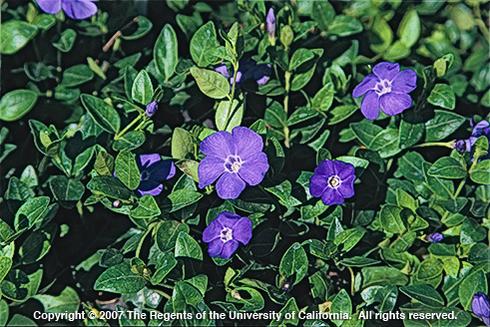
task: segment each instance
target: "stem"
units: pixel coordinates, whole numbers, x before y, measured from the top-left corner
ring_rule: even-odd
[[[115,135],[114,140],[118,140],[119,139],[133,126],[143,117],[146,115],[143,113],[141,113],[130,123],[121,131]]]
[[[285,90],[286,94],[285,94],[283,106],[284,106],[284,110],[286,115],[286,119],[288,118],[289,104],[290,81],[291,76],[291,72],[287,71],[285,73]],[[289,148],[290,146],[290,141],[289,136],[290,132],[286,122],[286,124],[284,127],[284,132],[285,140],[284,142],[286,147]]]
[[[476,20],[477,25],[487,41],[487,43],[490,39],[490,33],[481,15],[481,13],[479,3],[475,3],[474,7],[473,8],[474,13],[477,19]]]
[[[354,296],[355,292],[355,275],[353,269],[350,267],[348,267],[349,273],[350,271],[351,281],[351,289],[350,291],[352,296]]]
[[[157,289],[154,289],[152,290],[166,298],[167,300],[171,299],[171,296],[167,293],[161,290]]]
[[[135,256],[139,258],[142,248],[144,242],[146,238],[154,228],[155,224],[150,224],[147,229],[143,235],[138,243],[135,253]]]
[[[234,71],[233,76],[233,80],[231,92],[228,99],[229,99],[229,104],[228,111],[230,114],[233,107],[233,105],[236,87],[236,82],[237,74],[239,69],[239,65],[238,61],[233,63],[233,69]],[[230,121],[234,114],[234,111],[228,118],[227,116],[227,121],[225,126],[225,130],[226,130]]]
[[[413,148],[421,148],[426,147],[439,146],[446,147],[452,149],[453,149],[454,141],[449,141],[451,142],[429,142],[416,145],[413,146]]]

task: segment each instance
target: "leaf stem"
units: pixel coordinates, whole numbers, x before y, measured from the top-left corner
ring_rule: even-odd
[[[413,148],[418,148],[429,147],[438,146],[445,147],[453,149],[454,147],[454,141],[449,141],[451,142],[430,142],[414,145]]]
[[[121,131],[115,135],[114,140],[118,140],[119,139],[127,133],[131,127],[133,127],[139,120],[145,116],[145,114],[143,113],[141,113],[132,121]]]
[[[285,91],[286,93],[284,99],[283,105],[286,116],[286,120],[287,120],[288,116],[289,106],[289,100],[290,84],[291,72],[287,71],[285,73]],[[290,146],[290,133],[289,128],[286,121],[283,131],[284,129],[284,135],[285,139],[284,142],[286,147],[289,148]]]

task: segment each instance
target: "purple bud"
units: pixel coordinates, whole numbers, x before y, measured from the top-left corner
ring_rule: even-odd
[[[472,301],[472,305],[471,307],[473,312],[478,318],[482,319],[484,323],[488,326],[490,325],[490,303],[489,299],[487,295],[481,292],[478,292],[474,294]]]
[[[269,35],[269,37],[273,38],[275,37],[276,27],[276,20],[274,10],[273,8],[270,8],[266,17],[266,29]]]
[[[436,233],[438,232],[434,233],[433,233],[428,236],[428,240],[433,243],[437,243],[441,242],[444,238],[444,236],[440,233]]]
[[[155,101],[151,101],[146,107],[145,113],[147,117],[152,117],[156,112],[158,108],[158,103]]]
[[[214,70],[220,74],[227,78],[230,78],[230,74],[226,65],[222,64],[222,65],[217,66]]]

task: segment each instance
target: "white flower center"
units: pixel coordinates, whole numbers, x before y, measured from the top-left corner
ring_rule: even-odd
[[[231,173],[238,173],[243,163],[241,159],[238,155],[231,155],[227,157],[224,163],[225,170],[226,170]]]
[[[232,229],[228,228],[229,227],[225,227],[221,230],[220,234],[220,238],[223,243],[225,243],[233,239],[233,233]]]
[[[329,177],[327,182],[329,187],[335,189],[337,189],[342,184],[342,180],[340,179],[338,175],[334,175]]]
[[[382,79],[384,80],[381,80],[375,85],[374,90],[378,95],[379,96],[380,96],[384,94],[389,93],[393,90],[392,89],[391,81],[386,79]]]

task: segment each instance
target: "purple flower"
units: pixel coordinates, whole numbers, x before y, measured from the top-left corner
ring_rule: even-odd
[[[140,172],[140,183],[137,191],[139,195],[151,195],[155,196],[160,194],[163,190],[163,182],[173,177],[176,171],[174,163],[170,160],[162,160],[159,154],[143,154],[138,156],[137,162]]]
[[[478,292],[474,294],[472,301],[472,310],[474,314],[484,322],[486,326],[490,326],[490,303],[489,299],[487,295],[481,292]]]
[[[252,60],[244,60],[240,62],[240,63],[236,78],[236,83],[239,84],[243,83],[247,81],[255,81],[259,85],[264,85],[270,80],[270,76],[272,71],[271,66],[267,64],[258,64]],[[233,82],[233,71],[230,72],[225,64],[217,66],[214,70],[230,80],[230,84],[234,83]]]
[[[46,13],[55,14],[62,10],[72,19],[81,20],[85,19],[92,16],[96,14],[97,10],[97,6],[92,2],[96,0],[36,0],[40,8]]]
[[[158,102],[156,101],[152,101],[146,106],[145,113],[147,117],[151,117],[155,114],[158,109]]]
[[[443,234],[439,233],[435,232],[437,233],[432,233],[429,235],[428,236],[428,240],[433,243],[437,243],[441,242],[444,238]]]
[[[270,8],[267,14],[266,19],[266,29],[270,38],[274,38],[275,37],[276,27],[276,20],[274,10],[273,8]]]
[[[409,108],[412,104],[412,99],[408,94],[416,88],[417,75],[411,68],[401,71],[398,63],[382,62],[374,66],[373,73],[367,75],[360,84],[356,86],[352,93],[353,97],[359,97],[364,95],[361,105],[361,111],[366,118],[370,120],[376,119],[379,115],[380,108],[386,114],[390,116],[396,115]]]
[[[473,126],[473,120],[471,123],[472,127],[473,127],[471,135],[468,139],[457,140],[455,144],[456,149],[461,152],[471,152],[474,145],[479,137],[484,135],[490,140],[490,124],[487,120],[483,120]]]
[[[247,217],[242,217],[236,214],[225,211],[219,214],[204,230],[202,238],[205,243],[208,243],[208,252],[211,257],[219,257],[224,259],[228,259],[235,253],[239,246],[239,244],[247,245],[250,241],[252,237],[252,221]]]
[[[198,167],[199,187],[203,188],[213,183],[217,180],[216,188],[218,196],[223,199],[236,199],[242,192],[245,188],[247,184],[253,186],[257,185],[262,182],[265,175],[269,168],[268,159],[266,155],[263,151],[263,142],[261,137],[256,133],[250,129],[245,127],[235,127],[231,133],[224,131],[217,132],[205,138],[200,145],[200,150],[206,157],[200,162]]]
[[[322,199],[323,203],[326,205],[344,204],[344,199],[353,197],[354,191],[355,170],[353,165],[341,161],[333,160],[323,160],[314,171],[314,173],[310,180],[310,185],[309,189],[312,196]]]

